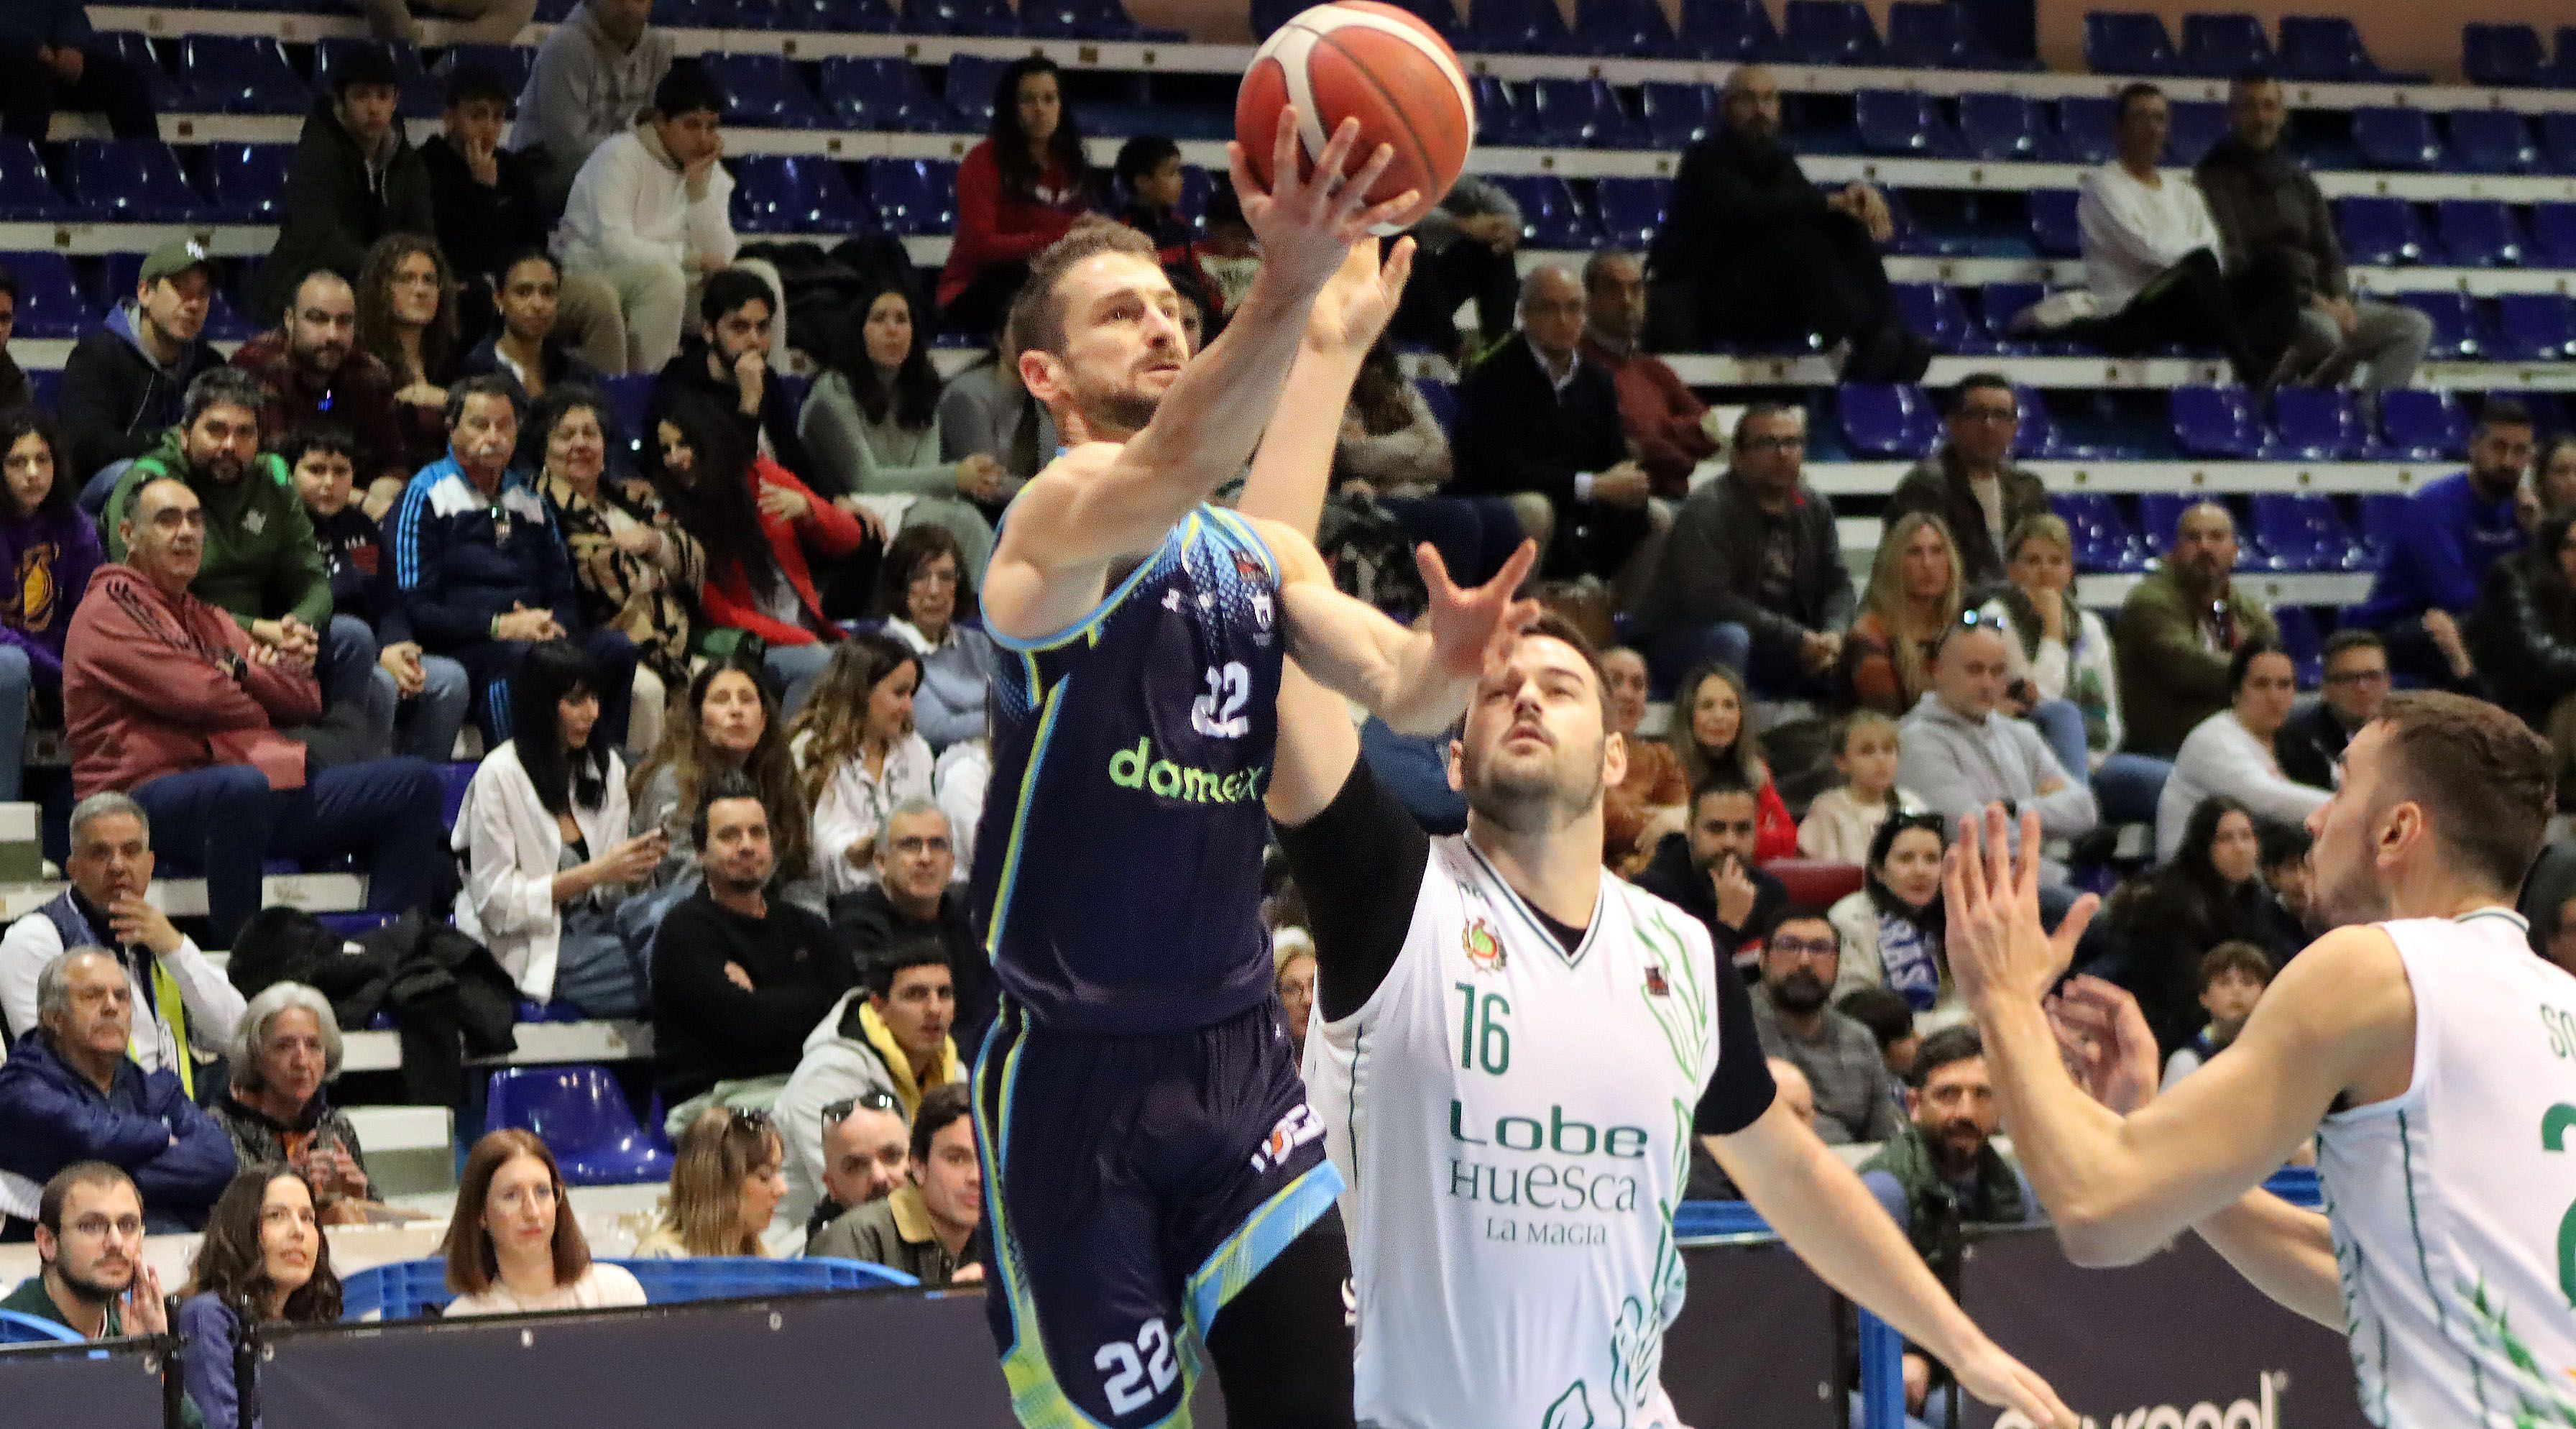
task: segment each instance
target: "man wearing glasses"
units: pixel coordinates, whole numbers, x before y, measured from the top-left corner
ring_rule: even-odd
[[[143,1218],[140,1194],[128,1173],[104,1162],[88,1161],[68,1166],[44,1185],[35,1238],[42,1271],[0,1301],[0,1309],[58,1323],[92,1340],[166,1333],[166,1313],[157,1273],[142,1262]]]
[[[1780,402],[1755,402],[1736,423],[1729,471],[1702,485],[1683,503],[1634,611],[1657,684],[1667,686],[1703,663],[1720,662],[1744,674],[1754,693],[1777,698],[1824,698],[1833,694],[1831,676],[1856,605],[1853,584],[1843,559],[1832,505],[1803,480],[1804,413]]]
[[[1794,907],[1780,918],[1762,947],[1759,982],[1750,992],[1755,1029],[1765,1053],[1795,1064],[1813,1086],[1817,1135],[1828,1144],[1882,1143],[1900,1136],[1905,1126],[1887,1086],[1885,1067],[1874,1037],[1864,1025],[1828,1005],[1839,967],[1840,936],[1820,910]]]
[[[2050,512],[2041,478],[2011,463],[2019,422],[2016,393],[2007,377],[1983,371],[1963,378],[1952,394],[1946,422],[1947,441],[1908,473],[1891,494],[1884,518],[1890,529],[1900,517],[1918,511],[1941,518],[1956,543],[1962,565],[1961,580],[1968,590],[1998,586],[2006,580],[2005,538],[2021,521]]]
[[[2350,737],[2377,716],[2392,686],[2386,645],[2374,631],[2345,629],[2328,638],[2323,651],[2323,698],[2316,704],[2292,716],[2275,737],[2276,756],[2285,775],[2296,783],[2332,790],[2339,782],[2336,771]]]
[[[831,899],[831,919],[863,974],[879,955],[902,943],[927,940],[944,949],[955,982],[954,1036],[962,1048],[978,1046],[997,1009],[998,995],[988,956],[974,926],[964,888],[954,882],[956,863],[954,830],[944,810],[927,798],[903,801],[888,814],[874,857],[879,879],[869,887]]]

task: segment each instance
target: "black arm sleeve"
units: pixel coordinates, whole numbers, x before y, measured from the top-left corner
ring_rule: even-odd
[[[1702,1093],[1694,1119],[1694,1131],[1703,1136],[1728,1136],[1749,1127],[1769,1109],[1777,1093],[1756,1029],[1748,991],[1724,949],[1716,958],[1719,1007],[1719,1063]]]
[[[1308,910],[1317,954],[1317,995],[1319,1015],[1328,1022],[1352,1015],[1374,994],[1400,954],[1416,908],[1415,897],[1430,855],[1430,838],[1363,760],[1358,760],[1336,797],[1310,821],[1297,827],[1278,826],[1278,836]]]

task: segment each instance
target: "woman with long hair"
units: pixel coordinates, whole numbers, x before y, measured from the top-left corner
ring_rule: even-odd
[[[995,331],[1028,273],[1030,260],[1063,235],[1091,205],[1097,185],[1076,124],[1064,101],[1058,65],[1042,56],[1016,59],[998,75],[989,135],[966,154],[956,178],[957,221],[953,243],[936,288],[942,328],[980,338]]]
[[[1946,959],[1942,872],[1948,841],[1947,819],[1932,813],[1896,813],[1881,823],[1869,843],[1863,888],[1833,903],[1826,916],[1841,935],[1842,953],[1833,993],[1835,999],[1857,987],[1885,987],[1903,996],[1918,1018],[1928,1014],[1945,1023],[1963,1014]]]
[[[57,426],[32,407],[0,411],[0,565],[12,584],[0,607],[0,803],[17,800],[23,779],[25,734],[31,693],[49,709],[59,710],[64,644],[72,614],[104,556],[96,526],[75,505],[77,478],[68,461],[68,449]]]
[[[2542,441],[2527,483],[2519,494],[2518,511],[2526,531],[2535,531],[2541,519],[2576,508],[2576,433],[2561,432]]]
[[[995,536],[985,510],[1006,498],[1004,467],[991,456],[975,452],[955,460],[944,459],[940,415],[941,384],[928,356],[927,330],[917,323],[910,288],[899,280],[885,279],[852,310],[861,315],[858,331],[839,341],[831,369],[817,380],[802,409],[799,434],[828,479],[886,513],[896,534],[924,525],[944,529],[961,551],[968,579],[980,582]]]
[[[702,544],[706,560],[699,595],[702,624],[710,632],[741,632],[720,645],[702,639],[703,653],[728,654],[745,634],[760,639],[765,667],[783,684],[789,712],[800,707],[841,633],[825,615],[820,592],[831,566],[859,553],[874,534],[869,520],[822,499],[794,475],[764,455],[747,439],[735,414],[696,394],[677,394],[657,412],[653,480],[667,507]]]
[[[1746,717],[1746,690],[1741,676],[1725,664],[1711,663],[1690,672],[1677,687],[1672,726],[1667,736],[1690,790],[1698,790],[1722,769],[1756,792],[1758,823],[1756,861],[1797,857],[1797,830],[1762,754],[1759,736]]]
[[[366,253],[355,286],[356,346],[384,363],[392,375],[405,470],[417,471],[442,459],[449,445],[446,424],[447,386],[462,374],[454,299],[456,288],[449,267],[434,238],[398,231],[379,238]]]
[[[828,893],[855,893],[873,880],[876,836],[889,812],[907,801],[933,797],[934,757],[913,724],[912,703],[920,681],[921,661],[906,645],[886,635],[864,635],[842,642],[807,708],[790,725],[790,743],[812,811],[816,868]]]
[[[941,526],[906,526],[890,544],[882,569],[876,609],[885,621],[884,632],[909,647],[922,663],[913,709],[915,727],[935,752],[984,734],[987,691],[1001,658],[990,636],[978,625],[960,624],[975,614],[977,589],[953,536]]]
[[[452,834],[452,848],[466,860],[465,880],[455,902],[456,926],[487,946],[527,998],[541,1004],[560,998],[594,1018],[634,1017],[646,1008],[645,972],[616,927],[616,908],[630,893],[645,886],[669,848],[666,834],[654,827],[631,836],[625,765],[604,738],[595,738],[600,702],[595,671],[580,647],[558,639],[533,647],[512,679],[513,735],[485,757],[468,786]]]
[[[700,1114],[678,1137],[670,1188],[657,1226],[636,1244],[635,1258],[668,1259],[707,1256],[761,1256],[767,1254],[761,1240],[786,1192],[783,1143],[779,1132],[766,1112],[715,1105]]]
[[[638,649],[638,664],[628,732],[628,748],[647,751],[656,745],[670,691],[687,682],[697,600],[706,565],[704,547],[675,520],[649,481],[606,478],[610,415],[604,396],[588,386],[567,382],[550,388],[528,414],[528,432],[542,463],[538,484],[569,554],[586,620],[624,633]]]
[[[247,1330],[256,1324],[325,1324],[340,1318],[343,1288],[332,1268],[312,1186],[298,1170],[281,1164],[260,1164],[239,1171],[212,1207],[172,1329],[188,1347],[182,1363],[185,1392],[209,1429],[235,1429],[240,1422],[234,1370],[236,1349]]]
[[[2557,757],[2561,791],[2576,790],[2576,669],[2576,505],[2544,514],[2525,550],[2496,561],[2485,576],[2480,599],[2464,631],[2478,667],[2498,702],[2548,736]]]
[[[2071,533],[2063,518],[2047,513],[2024,518],[2005,537],[2007,582],[1980,611],[2005,638],[2008,682],[2028,700],[2029,721],[2041,731],[2068,777],[2093,786],[2105,823],[2146,822],[2154,818],[2155,801],[2172,769],[2170,761],[2118,749],[2124,738],[2116,653],[2102,618],[2078,604],[2072,592],[2074,573]]]
[[[460,1177],[454,1211],[442,1245],[446,1286],[458,1295],[443,1312],[444,1318],[554,1310],[639,1306],[648,1302],[639,1282],[623,1267],[593,1261],[579,1224],[566,1203],[566,1188],[557,1160],[542,1139],[525,1130],[507,1129],[487,1133],[472,1146]]]
[[[821,911],[824,895],[811,881],[810,814],[776,702],[757,666],[732,657],[701,668],[666,727],[663,742],[630,781],[636,832],[661,831],[670,849],[654,879],[657,887],[697,875],[697,852],[691,833],[703,791],[722,773],[741,772],[760,790],[770,833],[780,895]]]
[[[1900,518],[1881,541],[1858,615],[1846,636],[1843,656],[1857,703],[1900,718],[1931,688],[1930,669],[1939,641],[1962,613],[1961,560],[1945,523],[1936,516],[1916,511]]]
[[[2163,868],[2118,890],[2104,914],[2119,948],[2120,981],[2137,995],[2161,1046],[2168,1052],[2189,1042],[2200,1029],[2199,973],[2202,957],[2223,941],[2247,941],[2265,949],[2278,961],[2298,951],[2280,946],[2266,906],[2269,893],[2260,875],[2261,833],[2257,815],[2242,801],[2222,794],[2202,799],[2190,812],[2171,860]]]
[[[1419,389],[1404,375],[1391,344],[1383,336],[1364,356],[1336,444],[1333,473],[1337,499],[1377,501],[1414,540],[1431,543],[1457,578],[1484,581],[1499,569],[1529,532],[1509,499],[1491,496],[1461,496],[1449,492],[1453,458],[1448,436]]]

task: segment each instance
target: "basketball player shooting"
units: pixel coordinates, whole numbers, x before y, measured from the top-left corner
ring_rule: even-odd
[[[2532,953],[2513,903],[2553,810],[2554,766],[2548,746],[2520,720],[2493,705],[2443,693],[2398,694],[2349,744],[2342,787],[2310,820],[2317,897],[2335,927],[2285,966],[2230,1049],[2161,1096],[2154,1095],[2153,1046],[2133,1002],[2105,984],[2078,978],[2061,1001],[2062,1030],[2094,1093],[2068,1072],[2046,1003],[2095,904],[2084,899],[2051,938],[2038,916],[2036,817],[2025,815],[2018,869],[2006,854],[2002,809],[1964,821],[1946,876],[1949,957],[1985,1037],[2005,1128],[2070,1257],[2088,1266],[2134,1263],[2190,1227],[2276,1302],[2348,1335],[2365,1415],[2383,1429],[2576,1423],[2576,1146],[2576,979]],[[2313,1133],[2328,1211],[2318,1216],[2254,1189]]]
[[[1338,1189],[1277,1010],[1258,895],[1283,655],[1401,729],[1444,729],[1463,708],[1497,630],[1535,614],[1509,597],[1536,556],[1526,545],[1488,587],[1460,593],[1434,559],[1424,563],[1430,618],[1413,632],[1336,590],[1311,542],[1294,530],[1206,504],[1250,459],[1309,334],[1383,328],[1407,275],[1411,246],[1399,241],[1387,263],[1344,264],[1357,240],[1417,200],[1364,201],[1391,161],[1385,145],[1344,184],[1361,126],[1346,122],[1301,179],[1295,111],[1281,110],[1268,188],[1254,182],[1236,145],[1232,176],[1264,260],[1228,331],[1195,358],[1187,350],[1177,297],[1144,236],[1115,224],[1083,225],[1038,257],[1010,318],[1024,387],[1048,407],[1070,447],[1027,485],[1005,517],[982,595],[990,631],[1008,654],[991,687],[995,774],[977,850],[973,889],[1006,1003],[977,1065],[976,1118],[990,1212],[988,1307],[1017,1416],[1035,1429],[1183,1424],[1202,1340],[1215,1361],[1231,1424],[1247,1429],[1329,1429],[1352,1424],[1346,1245],[1333,1206]]]

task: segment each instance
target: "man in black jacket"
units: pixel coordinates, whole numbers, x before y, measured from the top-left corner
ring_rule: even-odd
[[[956,991],[954,1033],[959,1047],[977,1048],[998,1007],[998,987],[963,887],[952,882],[956,867],[949,818],[933,801],[913,798],[888,812],[876,851],[877,883],[856,892],[837,895],[831,901],[832,924],[843,938],[863,975],[869,975],[873,961],[900,945],[927,940],[944,948]]]
[[[810,459],[799,435],[796,407],[769,366],[774,325],[783,321],[773,289],[757,272],[739,266],[708,273],[700,293],[700,331],[687,339],[659,375],[655,403],[666,404],[678,393],[693,392],[709,397],[736,415],[746,441],[758,445],[765,439],[769,456],[827,498],[849,495]]]
[[[2285,776],[2316,788],[2335,788],[2340,782],[2337,770],[2351,736],[2377,716],[2392,687],[2392,676],[2386,646],[2377,632],[2359,628],[2338,631],[2325,644],[2322,657],[2323,696],[2316,704],[2293,715],[2275,736],[2276,757]]]
[[[1584,289],[1566,268],[1545,265],[1523,279],[1518,308],[1522,329],[1470,371],[1461,387],[1455,433],[1454,494],[1506,497],[1555,572],[1611,576],[1628,560],[1650,528],[1648,476],[1629,451],[1610,374],[1578,353],[1587,311]]]
[[[2012,463],[2012,451],[2018,430],[2018,398],[2008,378],[1984,371],[1962,379],[1953,393],[1946,419],[1947,440],[1906,474],[1890,497],[1882,518],[1890,529],[1901,516],[1918,511],[1944,520],[1960,556],[1962,587],[1969,592],[1991,591],[2005,582],[2011,553],[2006,547],[2010,532],[2024,520],[2050,512],[2041,478]]]
[[[1691,823],[1684,833],[1667,835],[1635,884],[1699,919],[1707,927],[1717,951],[1748,967],[1759,955],[1761,944],[1790,902],[1786,886],[1778,878],[1755,865],[1759,814],[1757,794],[1731,774],[1712,775],[1691,797]]]
[[[1846,381],[1918,381],[1933,350],[1904,325],[1877,250],[1893,236],[1893,219],[1882,195],[1859,181],[1827,196],[1814,186],[1781,140],[1780,89],[1767,68],[1749,64],[1733,72],[1724,91],[1721,128],[1683,154],[1666,220],[1649,253],[1654,293],[1649,308],[1661,330],[1648,335],[1657,350],[1692,350],[1733,342],[1765,348],[1850,345],[1840,376]]]
[[[82,337],[65,362],[57,405],[76,473],[84,480],[112,462],[138,457],[154,449],[182,418],[186,388],[196,377],[224,360],[202,337],[213,293],[209,253],[193,239],[173,238],[152,249],[141,267],[133,300],[114,309],[103,326]]]
[[[354,283],[370,245],[390,232],[437,233],[427,170],[398,123],[399,81],[389,55],[372,48],[358,48],[333,70],[331,92],[320,100],[306,120],[290,170],[279,234],[263,272],[259,317],[274,322],[285,312],[298,285],[315,269],[329,269]]]

